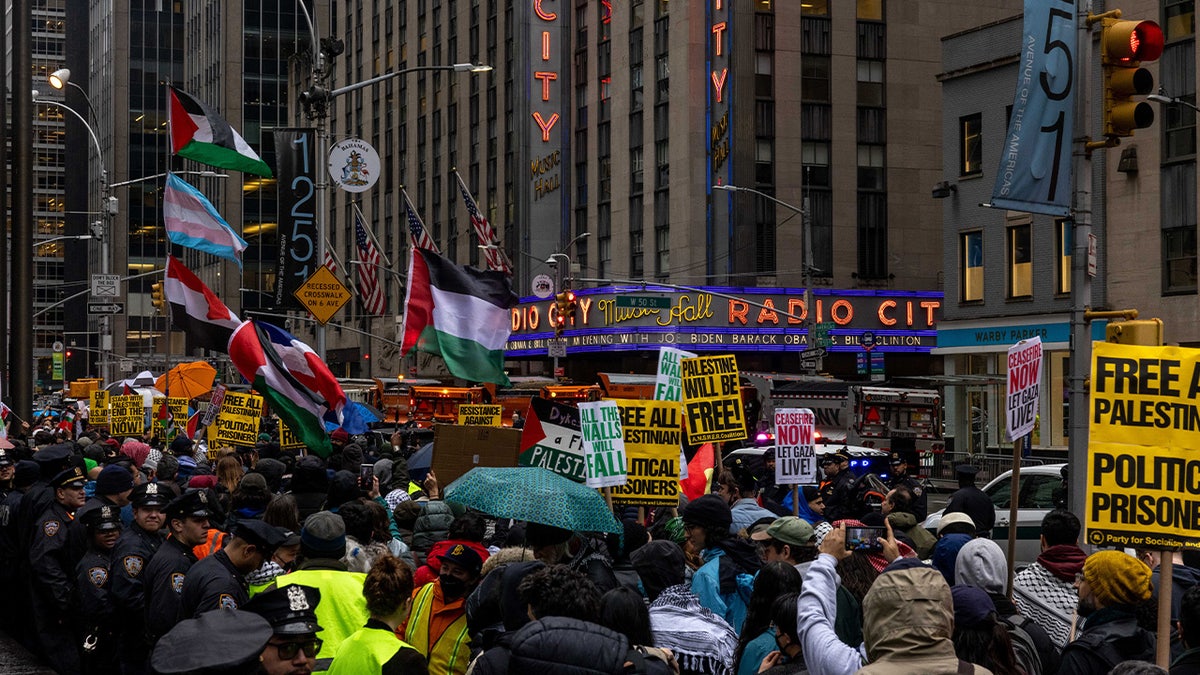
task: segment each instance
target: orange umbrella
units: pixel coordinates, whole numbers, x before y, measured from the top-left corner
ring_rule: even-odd
[[[173,397],[195,398],[209,392],[212,388],[216,373],[215,367],[204,361],[197,361],[178,365],[156,380],[155,386],[158,390],[168,394]]]

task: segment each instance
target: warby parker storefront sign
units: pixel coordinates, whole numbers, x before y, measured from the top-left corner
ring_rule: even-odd
[[[606,288],[576,290],[578,306],[563,336],[570,350],[580,352],[655,350],[664,345],[703,351],[805,351],[810,345],[802,323],[808,318],[802,289],[703,287],[691,293],[650,287],[646,289]],[[831,322],[829,351],[863,351],[863,333],[873,335],[872,350],[884,352],[928,352],[936,346],[936,329],[942,313],[943,296],[941,292],[874,290],[821,290],[813,290],[813,308],[816,322]],[[511,310],[512,333],[506,348],[507,357],[544,356],[553,332],[554,301],[528,297]],[[666,300],[669,306],[655,308],[618,306],[618,296],[652,296]],[[711,291],[740,298],[720,297]]]

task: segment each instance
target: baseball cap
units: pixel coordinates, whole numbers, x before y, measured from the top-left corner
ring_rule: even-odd
[[[762,541],[773,539],[794,546],[810,545],[815,543],[815,531],[811,524],[800,518],[793,516],[786,516],[777,519],[769,526],[765,530],[752,534],[750,538],[756,541]]]
[[[451,549],[437,557],[443,561],[450,562],[460,566],[475,575],[479,575],[482,568],[482,560],[478,553],[472,548],[463,544],[455,544]]]

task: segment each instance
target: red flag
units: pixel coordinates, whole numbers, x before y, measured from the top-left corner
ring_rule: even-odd
[[[711,483],[714,471],[715,454],[712,443],[707,443],[700,446],[696,453],[688,464],[688,478],[680,481],[682,490],[689,500],[694,500],[711,491]]]

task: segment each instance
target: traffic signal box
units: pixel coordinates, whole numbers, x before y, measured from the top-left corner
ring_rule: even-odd
[[[576,306],[576,297],[573,291],[567,290],[556,294],[555,299],[554,310],[551,317],[551,322],[554,328],[556,336],[561,336],[566,327],[568,320],[572,319],[574,315]]]
[[[1157,317],[1143,320],[1132,320],[1110,323],[1106,327],[1106,342],[1131,345],[1158,346],[1163,345],[1163,321]]]
[[[164,284],[161,282],[157,282],[152,285],[151,303],[155,308],[157,313],[163,315],[167,314],[167,310],[164,289]]]
[[[1164,42],[1163,32],[1157,23],[1146,20],[1138,21],[1107,17],[1102,19],[1101,46],[1103,89],[1103,134],[1110,139],[1133,136],[1135,129],[1150,127],[1154,120],[1154,109],[1149,103],[1133,99],[1152,93],[1154,89],[1154,75],[1141,64],[1158,60],[1162,54]]]

